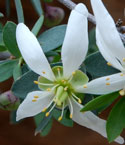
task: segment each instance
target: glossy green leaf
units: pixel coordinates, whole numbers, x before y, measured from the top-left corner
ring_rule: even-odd
[[[17,46],[16,39],[16,24],[12,22],[7,22],[3,30],[3,40],[5,44],[5,45],[9,51],[10,51],[12,55],[16,56],[17,58],[21,56],[20,52]]]
[[[95,32],[95,28],[93,28],[89,33],[89,45],[88,54],[90,54],[95,52],[99,49],[98,48],[96,44]]]
[[[52,122],[51,122],[52,121],[52,113],[50,113],[50,115],[47,117],[44,116],[44,118],[41,121],[37,127],[35,131],[35,136],[37,134],[40,133],[46,130],[45,129],[49,123],[50,123],[50,125],[52,125]],[[44,136],[47,135],[50,130],[49,129],[51,129],[51,126],[50,126],[50,128],[47,128],[46,132],[44,132]],[[51,123],[50,122],[51,122]]]
[[[107,134],[109,142],[111,142],[120,135],[123,129],[124,127],[125,129],[125,97],[121,98],[113,108],[110,113],[108,118],[106,126]]]
[[[0,52],[5,51],[8,49],[3,45],[0,44]]]
[[[24,24],[24,17],[23,10],[21,2],[21,0],[15,0],[16,12],[17,10],[18,23],[19,23],[23,22]]]
[[[39,0],[31,0],[31,2],[35,9],[38,15],[40,16],[44,13],[43,12],[41,4],[41,1]]]
[[[59,122],[65,126],[69,127],[73,127],[73,121],[69,118],[70,114],[68,109],[65,109],[62,120]],[[59,118],[61,114],[61,110],[55,108],[53,111],[53,116],[58,122],[58,118]]]
[[[13,85],[12,87],[12,91],[14,95],[22,99],[24,99],[28,93],[32,91],[39,90],[37,85],[35,83],[34,85],[34,80],[37,80],[38,79],[38,75],[31,71],[28,71],[28,72],[21,76],[21,78],[17,79]]]
[[[13,77],[15,81],[22,75],[22,73],[20,64],[17,64],[14,69],[13,72]]]
[[[81,112],[92,110],[94,110],[98,108],[102,107],[108,104],[113,102],[119,95],[119,93],[117,92],[109,94],[108,94],[97,97],[86,104],[85,105],[81,110]]]
[[[32,29],[32,31],[34,34],[34,35],[38,36],[37,35],[41,28],[43,24],[44,18],[44,16],[42,14],[37,21]]]
[[[13,70],[18,63],[18,60],[7,60],[3,61],[0,61],[0,82],[2,82],[6,80],[12,76],[13,74]]]
[[[57,48],[63,44],[63,42],[65,34],[66,29],[66,25],[59,25],[61,26],[57,26],[50,29],[42,33],[38,38],[39,41],[41,45],[44,52],[46,53]]]
[[[86,69],[89,74],[94,78],[96,78],[109,75],[114,74],[119,72],[119,71],[112,67],[107,65],[107,63],[100,53],[101,52],[98,52],[94,53],[88,56],[84,63],[85,63]]]

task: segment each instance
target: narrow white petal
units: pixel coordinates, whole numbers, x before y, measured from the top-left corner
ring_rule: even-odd
[[[121,73],[116,73],[118,74],[114,74],[112,75],[99,78],[96,79],[91,81],[84,87],[84,85],[78,88],[76,88],[76,91],[84,93],[95,94],[106,94],[120,90],[124,88],[125,88],[125,75],[124,75]],[[124,76],[121,76],[122,75]]]
[[[24,100],[19,107],[17,111],[17,115],[16,119],[17,121],[24,118],[34,116],[39,113],[42,112],[43,109],[52,101],[53,95],[52,93],[43,91],[44,92],[40,91],[36,91],[29,93],[25,99]],[[39,98],[38,97],[36,102],[31,101],[35,99],[34,96],[38,96]]]
[[[27,26],[26,27],[23,23],[19,23],[21,24],[18,24],[16,31],[16,37],[18,46],[23,57],[26,62],[31,69],[32,70],[38,74],[47,78],[48,78],[48,79],[53,81],[54,79],[55,78],[50,66],[47,59],[46,58],[39,43],[33,33],[29,30]]]
[[[73,119],[72,117],[73,121],[74,121],[80,125],[88,128],[95,131],[105,137],[107,137],[106,132],[106,121],[102,119],[101,119],[95,115],[91,112],[90,111],[83,113],[80,112],[81,108],[83,108],[83,106],[77,102],[73,99],[72,98],[72,103],[74,111],[73,114]],[[119,136],[115,141],[121,144],[125,143],[124,142],[124,139],[123,138]]]
[[[106,46],[107,44],[108,50],[109,48],[119,60],[123,63],[124,63],[125,63],[125,62],[123,62],[123,58],[125,57],[125,48],[122,42],[116,27],[114,21],[104,6],[101,0],[91,0],[91,2],[94,13],[96,19],[97,27],[99,30],[101,34],[103,40],[105,44]]]
[[[71,14],[68,21],[68,24],[64,41],[62,48],[62,58],[64,70],[64,76],[68,78],[72,73],[73,72],[78,69],[81,64],[84,60],[88,49],[88,22],[87,20],[88,12],[84,4],[79,4],[74,8],[76,9],[72,10]]]
[[[107,61],[108,62],[114,67],[119,70],[122,71],[123,69],[122,65],[121,64],[118,60],[114,55],[110,49],[109,49],[107,45],[106,46],[102,38],[101,34],[98,29],[97,27],[96,29],[96,39],[98,47],[102,55]]]

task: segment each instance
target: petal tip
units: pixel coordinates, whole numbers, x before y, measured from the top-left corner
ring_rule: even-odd
[[[83,15],[88,16],[88,11],[85,5],[81,3],[80,3],[76,5],[75,10],[77,11]]]

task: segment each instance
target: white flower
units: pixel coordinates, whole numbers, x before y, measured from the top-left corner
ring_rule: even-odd
[[[50,108],[50,110],[46,113],[46,117],[48,116],[55,106],[60,108],[62,111],[60,116],[58,120],[60,121],[62,119],[65,106],[69,106],[70,112],[70,117],[74,121],[81,125],[96,131],[105,137],[106,137],[105,122],[106,121],[99,118],[91,112],[81,113],[80,110],[84,107],[80,104],[81,102],[79,96],[78,98],[76,94],[80,92],[75,90],[78,86],[86,87],[86,83],[88,82],[88,78],[82,71],[78,70],[79,67],[82,63],[87,53],[88,47],[88,25],[87,18],[88,12],[86,8],[83,4],[78,4],[72,12],[69,19],[65,37],[64,42],[62,48],[62,54],[61,52],[62,57],[63,67],[58,66],[51,68],[38,42],[35,36],[29,30],[25,25],[21,23],[17,26],[16,35],[18,45],[22,55],[24,59],[30,68],[35,72],[40,75],[38,81],[34,81],[39,87],[43,91],[35,91],[28,94],[26,98],[23,102],[19,107],[17,111],[17,120],[24,119],[22,118],[33,116],[43,111],[43,112]],[[116,140],[117,142],[122,143],[123,139],[119,136]]]
[[[119,91],[120,95],[125,95],[125,48],[120,37],[114,22],[112,18],[104,6],[101,0],[91,0],[91,2],[92,6],[96,21],[96,42],[100,51],[103,56],[107,61],[107,65],[111,66],[119,70],[121,72],[112,75],[99,78],[92,81],[87,85],[87,89],[79,88],[77,90],[85,93],[100,94],[107,94],[112,92]]]

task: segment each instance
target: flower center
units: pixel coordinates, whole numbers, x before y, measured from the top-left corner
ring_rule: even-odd
[[[56,79],[53,82],[45,78],[40,76],[38,80],[39,81],[34,81],[35,84],[39,84],[38,85],[41,90],[51,91],[54,95],[53,99],[52,100],[49,105],[45,106],[47,107],[43,109],[43,113],[48,108],[51,106],[52,106],[50,110],[46,114],[46,116],[49,116],[50,112],[54,109],[55,106],[61,109],[62,111],[61,115],[58,120],[62,120],[64,109],[67,105],[70,105],[71,110],[70,111],[70,118],[72,118],[73,114],[73,108],[71,100],[73,98],[81,104],[82,102],[81,98],[77,97],[77,93],[78,94],[75,90],[76,87],[79,86],[86,84],[88,82],[88,78],[82,71],[78,70],[72,73],[70,77],[67,80],[63,75],[63,68],[60,66],[57,67],[57,66],[52,69]]]

